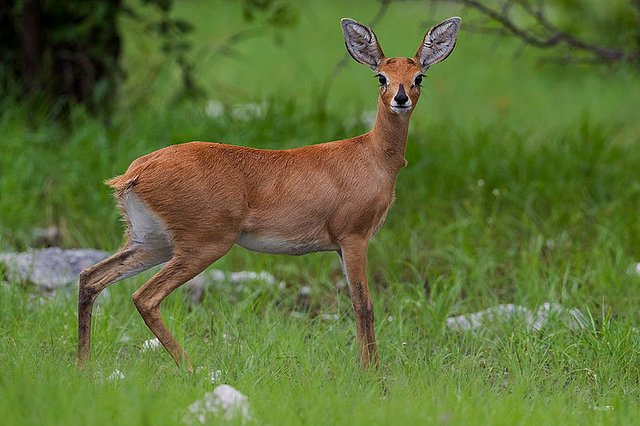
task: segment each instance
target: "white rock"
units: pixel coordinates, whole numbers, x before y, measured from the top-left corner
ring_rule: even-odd
[[[606,405],[602,406],[592,406],[591,409],[595,411],[611,411],[614,409],[613,406],[609,405]]]
[[[246,287],[243,283],[252,282],[256,282],[263,283],[270,287],[276,285],[281,290],[286,287],[286,283],[279,281],[271,274],[265,271],[240,271],[228,273],[217,269],[213,269],[202,273],[186,283],[185,287],[193,304],[199,303],[203,298],[205,289],[212,284],[219,286],[225,286],[230,283],[235,285],[234,289],[238,293],[242,292]]]
[[[588,319],[583,312],[576,308],[573,308],[567,311],[569,316],[568,321],[564,321],[565,325],[567,325],[571,330],[576,331],[585,330],[589,327],[591,323]]]
[[[183,418],[183,422],[187,424],[205,424],[209,418],[221,416],[228,421],[239,417],[243,422],[251,419],[249,409],[248,398],[240,392],[231,386],[226,384],[218,386],[211,392],[206,393],[203,398],[192,403],[188,408],[187,412]]]
[[[221,381],[223,374],[221,370],[216,370],[214,371],[210,371],[210,374],[211,384],[215,385],[216,383]]]
[[[211,271],[211,278],[215,281],[224,281],[226,278],[224,271],[216,269],[215,269]]]
[[[209,100],[205,107],[205,113],[208,117],[213,118],[219,118],[223,116],[224,112],[224,106],[221,101],[213,100]]]
[[[195,369],[195,373],[198,375],[204,374],[208,374],[209,377],[212,385],[222,381],[223,375],[223,374],[222,370],[216,370],[206,369],[205,367],[201,366],[197,366]]]
[[[520,305],[508,304],[501,304],[484,310],[468,314],[458,316],[454,316],[447,318],[447,327],[453,330],[469,330],[479,328],[486,322],[491,322],[508,320],[512,320],[519,317],[529,323],[531,322],[532,315],[530,310]]]
[[[107,381],[113,382],[114,381],[121,380],[125,379],[125,374],[118,369],[116,369],[108,376]]]
[[[307,286],[304,286],[300,288],[299,293],[300,296],[307,297],[311,295],[312,294],[312,290],[311,287]]]
[[[545,302],[534,313],[524,306],[512,304],[502,304],[491,307],[484,310],[463,315],[447,317],[447,327],[452,330],[457,331],[478,329],[490,322],[507,322],[520,319],[526,323],[528,328],[533,331],[540,331],[546,326],[552,316],[559,319],[569,328],[574,331],[578,331],[587,329],[590,323],[587,317],[577,308],[567,309],[558,304],[554,303]]]
[[[321,313],[321,318],[326,321],[338,321],[339,319],[339,315],[336,313],[330,314],[332,313],[323,313],[322,315]]]
[[[348,286],[348,282],[347,280],[343,278],[344,279],[339,279],[335,284],[337,290],[341,290],[347,288]]]
[[[276,280],[274,276],[268,272],[262,271],[258,272],[252,271],[239,271],[230,273],[228,279],[233,283],[243,283],[243,282],[259,280],[271,285],[275,284]]]
[[[161,342],[156,338],[152,339],[150,339],[145,341],[142,346],[141,351],[141,352],[145,352],[154,350],[158,349],[161,345]]]
[[[578,308],[567,309],[556,303],[545,302],[539,307],[533,320],[533,322],[529,323],[529,328],[535,331],[539,331],[547,324],[550,317],[554,317],[559,318],[570,330],[577,331],[588,329],[590,323],[586,316]]]
[[[240,121],[249,121],[256,118],[261,118],[265,116],[269,105],[265,102],[259,103],[250,103],[240,104],[233,106],[231,113],[232,117]]]

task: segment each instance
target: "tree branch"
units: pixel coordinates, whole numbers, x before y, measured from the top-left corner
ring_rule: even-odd
[[[561,29],[550,21],[545,14],[545,4],[543,0],[536,0],[534,5],[528,0],[508,0],[499,3],[498,9],[487,6],[486,1],[478,0],[432,0],[432,2],[442,2],[456,4],[473,9],[497,23],[510,34],[518,38],[528,45],[543,49],[562,47],[566,48],[573,52],[577,52],[588,55],[587,61],[605,63],[624,62],[637,63],[640,59],[640,50],[631,48],[627,50],[600,45],[585,40],[575,35]],[[525,28],[516,22],[510,13],[516,6],[520,7],[528,17],[534,21],[536,27],[541,30],[539,35],[532,29]],[[640,11],[640,0],[629,0],[636,8]],[[480,32],[487,32],[487,27],[481,27]],[[584,63],[585,57],[577,60]]]

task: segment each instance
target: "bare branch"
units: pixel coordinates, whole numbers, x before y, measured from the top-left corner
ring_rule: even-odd
[[[560,47],[570,50],[565,57],[569,59],[562,62],[602,62],[606,63],[623,62],[637,63],[640,59],[640,51],[633,48],[626,50],[600,45],[586,40],[576,35],[563,30],[549,20],[545,13],[545,0],[503,0],[498,2],[497,8],[489,7],[484,0],[432,0],[432,2],[440,2],[456,4],[473,9],[497,23],[510,34],[518,38],[527,44],[538,48],[545,49]],[[533,28],[526,28],[516,22],[511,13],[516,6],[522,9],[528,17],[532,19],[535,24]],[[500,34],[499,31],[491,30],[483,25],[473,28],[479,32],[484,33],[491,32]],[[637,9],[640,14],[640,0],[630,0]],[[578,57],[573,53],[587,55],[587,57]]]

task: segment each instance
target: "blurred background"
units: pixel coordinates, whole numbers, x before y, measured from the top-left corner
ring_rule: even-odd
[[[216,141],[265,148],[287,148],[357,135],[370,129],[374,115],[378,85],[369,70],[347,57],[339,24],[340,17],[351,17],[373,27],[387,56],[412,56],[427,29],[447,17],[458,14],[464,21],[456,49],[449,59],[427,71],[422,100],[413,117],[407,157],[410,165],[399,177],[398,200],[378,243],[383,253],[410,236],[415,240],[415,252],[432,252],[438,244],[464,245],[451,229],[464,227],[463,239],[476,247],[483,236],[497,254],[521,240],[525,247],[532,239],[597,242],[590,224],[599,217],[612,219],[606,226],[631,258],[637,254],[638,152],[640,97],[640,3],[636,0],[448,0],[383,1],[193,0],[5,0],[0,7],[0,154],[0,248],[18,250],[36,246],[91,247],[113,250],[121,243],[121,223],[103,179],[122,173],[134,158],[167,145],[194,140]],[[398,261],[416,262],[415,253]]]

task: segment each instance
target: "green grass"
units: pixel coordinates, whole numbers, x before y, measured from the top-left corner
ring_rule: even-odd
[[[255,422],[274,424],[357,424],[406,422],[468,424],[470,420],[486,424],[549,423],[561,417],[566,424],[633,422],[638,414],[639,338],[632,321],[616,319],[594,312],[594,328],[576,334],[555,323],[541,333],[531,333],[518,325],[492,328],[476,333],[449,333],[442,330],[442,317],[436,310],[452,300],[438,290],[430,304],[422,302],[418,293],[396,284],[376,293],[381,362],[381,370],[367,373],[355,367],[352,320],[347,295],[334,295],[339,321],[325,321],[315,316],[291,317],[279,302],[288,298],[263,288],[251,288],[235,303],[210,294],[203,305],[189,311],[180,295],[170,299],[165,308],[165,318],[190,353],[195,364],[205,369],[191,376],[175,368],[165,351],[140,353],[141,342],[150,336],[127,298],[133,287],[130,283],[113,290],[96,311],[93,367],[81,374],[74,370],[74,311],[68,307],[73,299],[62,295],[42,304],[34,303],[21,289],[2,289],[2,364],[0,412],[8,424],[175,424],[184,414],[188,405],[212,388],[208,372],[221,369],[222,379],[248,395]],[[116,367],[127,376],[124,380],[112,382],[105,380]],[[612,411],[596,412],[596,407],[612,406]]]
[[[208,371],[222,370],[222,379],[247,395],[256,424],[553,424],[633,424],[640,414],[639,276],[630,270],[640,259],[640,162],[639,137],[640,83],[636,70],[541,65],[539,53],[527,50],[514,60],[517,44],[463,32],[457,49],[445,63],[433,67],[411,126],[407,155],[409,166],[399,174],[396,201],[381,232],[370,243],[368,273],[374,299],[381,364],[379,371],[363,372],[356,364],[355,330],[348,294],[333,285],[340,276],[338,257],[328,252],[299,258],[258,254],[235,248],[214,267],[226,270],[267,270],[288,284],[284,291],[255,284],[238,293],[231,288],[207,293],[203,303],[190,309],[181,290],[166,300],[162,315],[201,371],[191,376],[177,369],[164,351],[139,353],[143,341],[152,337],[129,298],[149,274],[114,285],[95,311],[91,369],[84,373],[75,372],[76,300],[73,290],[44,300],[19,283],[0,284],[0,418],[3,424],[178,424],[188,405],[212,388]],[[257,147],[284,148],[351,136],[368,130],[353,118],[374,107],[376,84],[366,68],[351,62],[323,93],[325,80],[344,53],[337,19],[346,15],[366,22],[376,12],[372,6],[337,1],[305,4],[300,25],[278,45],[269,39],[253,39],[237,47],[244,56],[238,59],[204,56],[198,61],[198,76],[212,98],[229,104],[267,101],[267,115],[247,123],[226,115],[216,119],[205,116],[205,101],[168,107],[177,86],[175,66],[165,62],[133,22],[122,22],[134,34],[125,40],[125,64],[130,75],[110,126],[75,110],[69,126],[39,123],[25,106],[2,100],[0,122],[0,249],[24,249],[32,244],[31,228],[55,224],[63,231],[63,245],[116,249],[121,241],[121,223],[103,179],[121,173],[133,159],[153,149],[188,140],[214,140]],[[574,333],[556,321],[537,334],[520,325],[497,324],[477,332],[452,333],[443,326],[447,316],[483,309],[497,303],[520,303],[533,309],[546,300],[585,311],[592,322],[588,330]],[[423,32],[417,26],[458,12],[439,8],[437,17],[427,16],[423,2],[395,4],[376,30],[383,47],[391,56],[413,53]],[[194,19],[196,50],[204,52],[232,30],[240,15],[231,1],[209,8],[187,1],[179,2],[177,14]],[[295,317],[297,290],[305,284],[313,288],[310,311]],[[127,375],[123,381],[105,380],[117,367]],[[339,314],[339,321],[324,321],[319,313]],[[422,288],[426,280],[432,291],[427,301]]]

